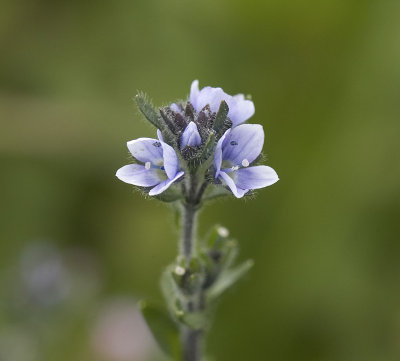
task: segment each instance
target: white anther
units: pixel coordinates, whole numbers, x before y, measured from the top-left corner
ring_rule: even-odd
[[[249,165],[249,161],[247,159],[243,159],[242,163],[241,163],[243,167],[248,167]]]
[[[148,170],[151,168],[151,162],[146,162],[145,165],[145,169]]]
[[[239,169],[239,166],[234,166],[230,169],[233,171],[235,171]]]
[[[184,268],[180,266],[176,266],[174,271],[176,275],[177,274],[179,276],[183,276],[185,273],[186,272]]]
[[[225,238],[229,236],[229,230],[227,228],[223,227],[218,227],[217,231],[219,236]]]

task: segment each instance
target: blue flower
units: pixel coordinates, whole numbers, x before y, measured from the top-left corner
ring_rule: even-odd
[[[177,156],[173,148],[167,144],[162,139],[161,134],[158,130],[159,139],[141,138],[127,142],[127,147],[135,159],[144,164],[132,164],[124,166],[117,171],[116,176],[121,180],[127,183],[142,187],[153,187],[149,192],[150,196],[158,195],[171,186],[171,184],[183,176],[184,172],[179,169],[179,164]]]
[[[187,146],[197,146],[201,145],[202,141],[196,124],[192,121],[191,121],[187,126],[182,134],[181,139],[180,147],[182,149]]]
[[[258,166],[250,166],[261,153],[264,141],[264,132],[262,126],[257,124],[242,124],[232,129],[228,129],[219,140],[216,147],[214,158],[214,164],[216,171],[215,178],[220,180],[224,184],[228,186],[234,195],[238,198],[243,197],[249,190],[261,188],[271,185],[279,180],[278,176],[272,168],[264,165]]]
[[[226,102],[229,108],[228,117],[232,122],[232,126],[234,127],[244,122],[254,115],[255,109],[253,102],[249,100],[246,100],[243,94],[238,94],[234,96],[228,95],[220,88],[205,87],[199,91],[199,80],[194,80],[191,86],[190,97],[190,101],[194,108],[197,112],[201,111],[206,105],[209,105],[212,112],[217,112],[223,99]]]

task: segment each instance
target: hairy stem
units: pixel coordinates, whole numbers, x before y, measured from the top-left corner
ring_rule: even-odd
[[[188,261],[192,258],[193,254],[195,251],[195,235],[197,219],[197,212],[196,207],[190,204],[183,204],[181,211],[181,222],[182,232],[180,246],[180,254],[184,256]]]
[[[201,361],[202,345],[202,336],[203,332],[200,330],[194,330],[187,327],[182,328],[183,355],[183,361]]]
[[[181,209],[182,215],[181,213],[182,224],[181,222],[182,232],[180,246],[180,253],[187,260],[188,264],[194,255],[195,257],[196,247],[196,237],[197,209],[195,205],[188,203],[184,203]],[[183,354],[183,361],[201,361],[203,348],[202,341],[203,330],[194,330],[184,325],[181,325],[181,338]],[[185,306],[186,312],[191,312],[195,311],[200,307],[199,302],[194,302],[190,301]],[[195,300],[201,300],[203,291],[199,290],[197,295],[193,295]]]

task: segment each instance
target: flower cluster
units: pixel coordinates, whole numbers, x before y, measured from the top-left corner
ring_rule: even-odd
[[[128,148],[136,162],[118,169],[116,176],[121,180],[139,187],[151,196],[158,196],[174,185],[176,189],[172,201],[182,197],[188,202],[194,204],[199,203],[203,197],[226,194],[228,189],[238,199],[253,190],[268,186],[278,181],[278,176],[272,168],[264,165],[255,165],[260,157],[264,141],[264,132],[262,126],[257,124],[243,124],[255,113],[254,102],[245,98],[243,94],[232,96],[227,94],[220,88],[206,87],[200,90],[198,80],[192,82],[189,101],[173,103],[169,106],[156,110],[148,103],[144,95],[138,94],[137,99],[139,108],[148,120],[157,127],[157,139],[141,138],[127,142]]]

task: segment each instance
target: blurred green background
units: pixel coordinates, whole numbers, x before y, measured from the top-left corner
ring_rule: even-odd
[[[176,255],[177,235],[169,208],[157,202],[146,200],[114,176],[116,170],[129,161],[126,141],[142,136],[154,137],[154,130],[141,119],[132,100],[138,89],[147,92],[158,106],[188,95],[191,81],[198,78],[201,86],[221,86],[228,94],[251,93],[257,112],[250,122],[264,124],[266,163],[276,169],[281,179],[277,184],[259,192],[255,200],[222,200],[209,205],[201,215],[200,235],[218,221],[229,229],[241,243],[242,258],[254,258],[256,265],[249,276],[224,297],[208,340],[208,350],[215,361],[271,360],[278,361],[392,361],[400,359],[400,163],[399,159],[400,111],[400,2],[395,0],[299,1],[275,0],[203,0],[89,1],[3,0],[0,15],[0,203],[0,361],[148,361],[154,348],[134,304],[140,297],[161,300],[158,284],[160,272]]]

